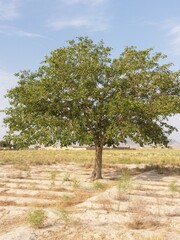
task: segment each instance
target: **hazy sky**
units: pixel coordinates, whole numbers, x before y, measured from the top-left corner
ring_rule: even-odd
[[[0,110],[8,106],[8,100],[3,97],[6,91],[16,85],[17,80],[13,74],[25,69],[35,70],[39,67],[40,63],[49,52],[65,45],[67,40],[73,39],[78,36],[88,36],[97,42],[102,39],[105,43],[113,48],[113,57],[118,57],[125,46],[136,45],[139,49],[143,49],[153,47],[155,51],[160,51],[168,55],[168,62],[173,62],[175,70],[180,69],[180,0],[83,0],[0,0]],[[180,115],[177,115],[169,121],[178,128],[179,132],[173,134],[170,138],[180,141]],[[5,129],[2,125],[2,121],[4,114],[0,113],[0,140],[5,133]]]

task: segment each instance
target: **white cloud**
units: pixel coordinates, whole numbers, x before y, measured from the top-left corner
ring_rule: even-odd
[[[0,34],[11,36],[27,37],[30,38],[46,38],[46,37],[40,34],[29,32],[18,29],[17,28],[5,25],[1,25],[0,28]]]
[[[91,32],[98,31],[104,31],[108,28],[109,24],[108,23],[108,19],[103,17],[91,16],[80,16],[82,17],[78,17],[69,19],[58,19],[49,21],[47,25],[56,31],[60,30],[64,28],[70,27],[77,28],[85,28],[89,31],[93,31]]]
[[[170,42],[170,45],[172,53],[176,55],[180,55],[180,24],[176,24],[176,25],[172,27],[169,29],[168,38]]]
[[[172,21],[169,20],[162,24],[164,30],[165,29],[167,32],[166,37],[167,37],[169,48],[170,50],[168,51],[172,54],[176,55],[180,55],[180,23],[178,22],[179,23]]]
[[[109,5],[110,0],[59,0],[59,3],[61,3],[61,5],[57,6],[57,9],[61,9],[62,5],[66,10],[66,11],[61,13],[61,16],[59,16],[59,11],[55,13],[53,17],[49,18],[47,22],[47,26],[52,28],[52,30],[58,31],[63,29],[66,28],[84,28],[85,31],[95,32],[98,31],[104,31],[108,29],[109,25],[109,19],[107,10]],[[69,4],[69,6],[68,7],[65,5]]]
[[[19,36],[31,38],[46,38],[46,37],[40,34],[29,32],[21,30],[18,30],[13,32]]]
[[[0,20],[12,20],[18,17],[19,15],[19,10],[18,12],[19,4],[19,0],[0,0]]]

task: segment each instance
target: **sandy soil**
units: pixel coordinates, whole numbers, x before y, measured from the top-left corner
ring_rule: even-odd
[[[29,168],[24,171],[21,166],[1,165],[0,168],[0,240],[57,240],[84,239],[88,240],[92,239],[123,240],[127,239],[132,240],[150,239],[165,240],[180,240],[180,176],[176,175],[160,174],[155,170],[147,171],[143,171],[143,165],[138,166],[142,169],[138,170],[136,165],[126,165],[107,166],[103,171],[104,179],[97,182],[92,182],[89,178],[91,167],[87,164],[83,165],[70,163],[46,166],[38,166]],[[39,229],[33,229],[27,221],[28,211],[42,207],[48,216],[43,226]],[[129,168],[129,173],[124,173],[123,167]],[[130,180],[129,174],[132,175]],[[64,211],[64,215],[60,214]]]

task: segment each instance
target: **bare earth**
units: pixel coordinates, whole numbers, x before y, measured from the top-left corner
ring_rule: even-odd
[[[58,239],[69,240],[81,239],[91,240],[95,239],[136,240],[146,239],[169,240],[180,240],[180,178],[177,174],[171,175],[164,173],[159,174],[156,170],[147,171],[137,170],[135,165],[125,165],[108,166],[103,170],[104,179],[97,182],[92,182],[89,178],[91,171],[91,166],[70,163],[68,164],[62,164],[46,166],[38,166],[25,169],[21,166],[5,165],[0,165],[0,240],[54,240]],[[32,229],[26,219],[29,210],[43,208],[48,216],[42,228],[38,229]],[[118,181],[122,173],[122,167],[126,167],[130,169],[131,179],[128,186],[117,187]],[[143,168],[143,164],[139,167]],[[64,214],[60,214],[63,210]]]

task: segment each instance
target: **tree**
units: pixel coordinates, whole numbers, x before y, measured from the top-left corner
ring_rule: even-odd
[[[77,41],[71,40],[66,47],[63,47],[51,52],[50,56],[46,56],[44,61],[36,72],[22,71],[15,75],[19,78],[18,85],[7,93],[11,107],[5,110],[7,115],[4,121],[9,127],[11,136],[13,134],[14,142],[21,147],[37,143],[48,145],[60,142],[62,146],[78,142],[80,144],[95,145],[95,162],[93,174],[93,178],[101,178],[103,146],[107,145],[110,146],[122,142],[126,142],[127,137],[131,138],[134,142],[141,144],[162,144],[167,145],[168,141],[168,136],[175,128],[167,123],[167,117],[180,112],[180,83],[179,81],[180,71],[174,71],[170,70],[172,64],[160,64],[166,56],[160,53],[153,53],[153,49],[139,50],[135,47],[126,47],[117,59],[111,59],[111,48],[104,45],[103,40],[97,44],[87,37],[79,37]]]

